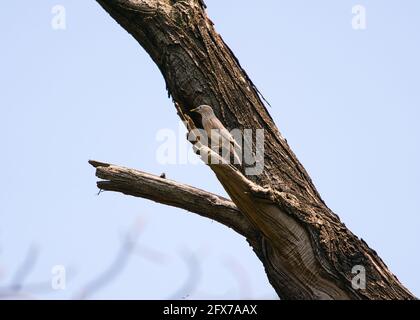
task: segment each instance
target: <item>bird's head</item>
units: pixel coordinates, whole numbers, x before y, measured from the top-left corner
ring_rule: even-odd
[[[210,106],[206,105],[200,105],[200,106],[191,110],[191,112],[195,112],[198,113],[203,116],[205,115],[208,116],[214,115],[213,109]]]

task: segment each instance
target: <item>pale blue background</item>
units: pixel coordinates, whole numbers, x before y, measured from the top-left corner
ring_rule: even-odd
[[[32,245],[39,251],[36,262],[25,277],[23,292],[37,298],[75,298],[116,260],[123,237],[133,225],[143,225],[135,251],[121,270],[87,298],[272,298],[276,295],[268,283],[261,265],[243,238],[222,226],[184,211],[113,193],[96,194],[94,171],[86,162],[90,158],[137,168],[156,174],[165,171],[170,178],[222,194],[223,190],[207,167],[186,165],[160,165],[155,158],[157,131],[163,128],[178,130],[178,118],[165,90],[164,82],[157,68],[138,44],[93,1],[16,1],[0,3],[0,144],[1,148],[0,227],[0,286],[3,291],[11,284]],[[403,283],[416,295],[420,295],[419,225],[420,159],[419,145],[420,91],[419,1],[360,1],[367,9],[367,30],[355,31],[351,27],[353,1],[236,1],[207,0],[210,15],[216,26],[259,88],[271,103],[270,113],[313,179],[324,199],[354,233],[363,238],[374,248]],[[66,266],[68,274],[66,291],[50,290],[51,268],[59,264]],[[67,31],[54,31],[51,27],[51,7],[57,3],[67,8]]]

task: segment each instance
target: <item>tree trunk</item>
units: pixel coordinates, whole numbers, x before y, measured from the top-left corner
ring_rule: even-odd
[[[216,194],[208,196],[215,201],[205,201],[206,195],[204,190],[199,204],[192,208],[188,192],[181,195],[176,191],[159,196],[159,188],[150,188],[156,182],[162,183],[169,189],[186,191],[176,183],[130,170],[93,161],[98,177],[107,180],[98,182],[98,187],[107,190],[117,191],[184,208],[219,221],[245,236],[264,265],[269,280],[281,299],[416,299],[390,271],[374,251],[362,240],[357,238],[324,203],[308,175],[280,133],[264,105],[258,91],[232,52],[215,29],[205,10],[205,6],[202,0],[96,0],[100,5],[139,42],[159,68],[166,82],[168,92],[173,99],[179,115],[184,120],[190,119],[189,128],[200,127],[200,120],[189,111],[203,103],[212,106],[217,116],[227,129],[264,129],[264,171],[259,175],[246,175],[245,166],[221,165],[209,165],[233,201],[217,198]],[[354,286],[352,281],[356,275],[352,272],[357,265],[363,267],[366,273],[366,286]],[[137,174],[145,179],[133,179]]]

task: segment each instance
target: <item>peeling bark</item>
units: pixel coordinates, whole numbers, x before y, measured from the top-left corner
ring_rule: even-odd
[[[284,299],[416,299],[389,270],[376,253],[362,240],[357,238],[324,203],[308,175],[278,130],[267,110],[258,91],[232,52],[215,29],[205,10],[205,4],[200,0],[96,0],[106,11],[139,42],[159,68],[166,82],[168,92],[175,102],[179,116],[183,119],[191,119],[191,126],[199,126],[200,120],[190,113],[191,109],[202,104],[211,105],[220,121],[229,129],[238,128],[265,129],[264,172],[257,176],[245,176],[244,167],[240,168],[228,165],[209,165],[235,204],[252,235],[248,236],[230,221],[219,221],[247,237],[264,266],[269,280],[280,297]],[[126,174],[117,182],[118,188],[108,189],[151,199],[150,195],[137,193],[138,185]],[[366,290],[354,290],[351,282],[354,276],[351,268],[361,264],[366,270]],[[98,177],[110,179],[109,168],[98,165],[97,170]],[[181,203],[175,204],[168,199],[162,203],[183,207]],[[98,186],[105,188],[110,186],[109,182],[103,182]],[[167,188],[179,188],[173,184]]]

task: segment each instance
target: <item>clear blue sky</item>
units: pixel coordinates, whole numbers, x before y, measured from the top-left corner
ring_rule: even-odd
[[[31,246],[37,249],[37,258],[24,280],[23,292],[35,298],[80,298],[82,288],[94,288],[97,280],[116,258],[124,236],[135,225],[142,225],[136,248],[124,267],[107,283],[90,294],[87,298],[272,298],[276,295],[267,281],[261,264],[243,238],[224,227],[193,214],[147,201],[110,193],[96,194],[94,171],[87,163],[88,159],[102,160],[158,174],[165,171],[169,178],[194,185],[219,194],[224,193],[211,171],[203,166],[158,164],[156,160],[156,133],[163,128],[178,130],[178,117],[166,94],[164,82],[157,68],[139,45],[93,1],[29,1],[15,0],[0,3],[1,58],[0,63],[0,166],[2,173],[0,192],[0,288],[11,285]],[[420,296],[419,216],[420,172],[419,127],[420,111],[420,45],[418,40],[420,1],[276,1],[225,1],[207,0],[208,11],[218,30],[271,104],[270,113],[313,179],[324,199],[354,233],[366,240],[379,254],[394,273],[415,295]],[[365,5],[367,10],[367,30],[356,31],[351,28],[351,7],[357,4]],[[68,275],[66,290],[58,291],[49,288],[53,265],[65,265]],[[67,29],[62,31],[51,29],[51,8],[57,3],[66,7]]]

